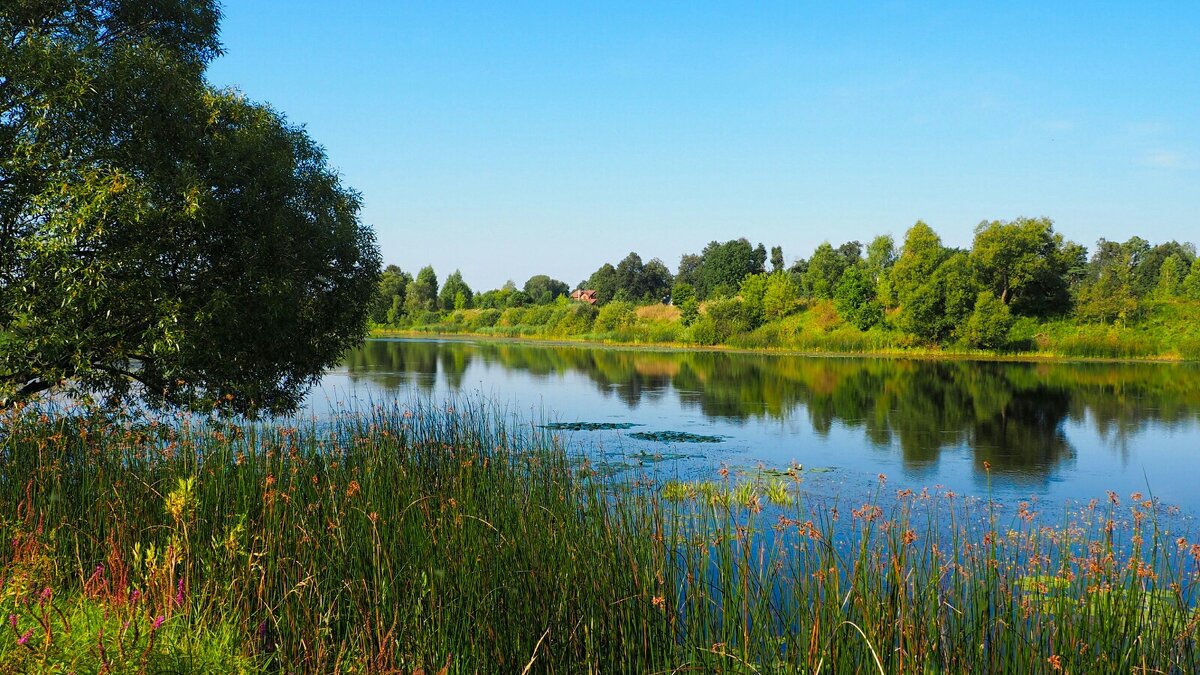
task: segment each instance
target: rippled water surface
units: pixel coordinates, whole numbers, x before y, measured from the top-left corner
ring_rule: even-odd
[[[630,428],[557,431],[612,472],[709,477],[719,466],[780,468],[803,463],[813,486],[829,494],[871,490],[881,473],[889,477],[887,488],[937,486],[967,494],[986,495],[990,476],[991,494],[1003,501],[1033,498],[1053,503],[1104,497],[1109,489],[1123,495],[1146,491],[1193,514],[1200,514],[1200,367],[1190,364],[1014,363],[765,355],[404,339],[369,341],[327,376],[309,400],[317,413],[336,403],[482,396],[528,419],[552,423],[611,423]],[[681,432],[716,442],[684,442],[688,437],[661,432]]]

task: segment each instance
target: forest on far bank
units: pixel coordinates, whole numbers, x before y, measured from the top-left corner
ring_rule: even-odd
[[[371,318],[378,329],[513,336],[578,337],[618,342],[668,343],[851,352],[933,349],[1050,353],[1067,356],[1200,358],[1200,263],[1194,243],[1171,241],[1154,244],[1138,236],[1121,243],[1100,239],[1092,250],[1062,237],[1047,217],[980,222],[969,249],[946,247],[933,229],[920,220],[907,231],[900,246],[887,234],[869,242],[823,243],[807,257],[787,265],[781,246],[754,245],[744,238],[710,243],[698,254],[683,254],[674,273],[658,258],[645,262],[634,251],[615,265],[606,263],[574,287],[543,274],[531,276],[521,288],[511,281],[498,289],[475,293],[457,270],[440,284],[431,266],[412,276],[392,264],[381,275]],[[572,289],[595,290],[595,304],[568,299]]]

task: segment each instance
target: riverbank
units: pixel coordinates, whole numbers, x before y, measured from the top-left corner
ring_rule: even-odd
[[[1173,526],[1172,510],[1142,495],[1110,497],[1048,524],[1027,504],[1003,514],[990,501],[939,491],[889,490],[884,477],[865,503],[815,500],[804,490],[805,473],[798,467],[739,473],[713,467],[710,477],[686,482],[644,473],[616,481],[596,473],[587,457],[565,451],[557,432],[462,399],[435,405],[335,411],[327,423],[256,425],[26,411],[6,414],[0,472],[3,602],[12,629],[0,631],[0,669],[21,671],[125,669],[129,672],[212,672],[212,659],[226,657],[226,672],[931,672],[1194,672],[1200,664],[1194,636],[1200,547]]]
[[[425,327],[418,329],[397,329],[376,326],[370,330],[369,337],[373,339],[403,338],[460,341],[481,341],[532,345],[658,351],[685,351],[813,357],[882,358],[932,360],[992,361],[1017,363],[1026,362],[1162,363],[1200,362],[1200,356],[1184,356],[1174,352],[1165,354],[1123,357],[1071,355],[1052,352],[1005,352],[989,350],[920,347],[871,350],[867,351],[839,351],[807,350],[784,347],[743,347],[727,345],[701,345],[683,342],[662,341],[658,342],[625,341],[610,336],[588,335],[573,337],[540,335],[535,333],[513,334],[501,331],[476,332],[444,331],[437,327]]]
[[[1080,323],[1069,319],[1037,320],[1026,317],[1015,320],[1002,343],[1004,348],[988,349],[973,348],[962,342],[929,343],[882,323],[864,331],[843,320],[832,303],[818,300],[787,316],[754,326],[741,318],[704,315],[688,324],[677,307],[658,305],[634,306],[615,302],[600,309],[577,302],[517,308],[428,312],[403,326],[375,326],[373,336],[425,336],[531,340],[544,343],[724,350],[757,353],[1006,360],[1011,361],[1063,360],[1128,361],[1200,361],[1200,302],[1177,300],[1150,304],[1136,322],[1117,324]]]

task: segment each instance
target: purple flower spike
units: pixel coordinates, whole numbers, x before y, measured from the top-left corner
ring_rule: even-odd
[[[165,620],[165,616],[159,615],[154,621],[152,626],[152,630],[156,630],[159,629]]]
[[[17,641],[19,645],[26,645],[29,640],[33,634],[34,630],[30,629],[21,636]]]
[[[18,626],[18,618],[16,614],[9,614],[9,622],[13,630],[16,631]]]

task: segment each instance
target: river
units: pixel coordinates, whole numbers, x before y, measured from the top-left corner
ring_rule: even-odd
[[[521,418],[547,424],[625,426],[614,430],[558,429],[567,445],[591,456],[596,466],[619,475],[709,479],[723,466],[733,470],[803,466],[809,487],[828,496],[873,491],[883,473],[888,489],[930,487],[1009,502],[1029,500],[1055,506],[1105,498],[1109,489],[1126,498],[1132,492],[1148,493],[1191,514],[1200,514],[1197,462],[1200,457],[1200,367],[1195,364],[1012,362],[772,355],[701,351],[672,351],[454,340],[376,339],[351,352],[310,396],[309,407],[316,413],[347,404],[361,405],[388,400],[483,398]],[[665,432],[692,434],[673,441]]]

